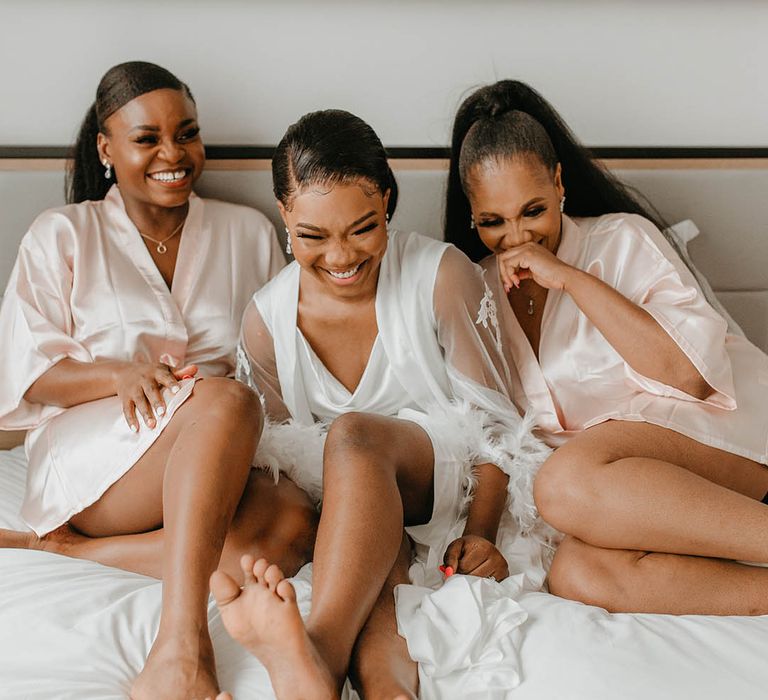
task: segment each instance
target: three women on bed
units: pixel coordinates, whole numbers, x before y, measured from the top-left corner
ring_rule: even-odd
[[[768,562],[768,411],[764,405],[768,382],[768,357],[742,337],[728,333],[725,321],[713,311],[653,216],[586,153],[551,106],[527,85],[513,81],[502,81],[477,91],[462,104],[454,125],[445,237],[482,264],[496,298],[504,350],[514,375],[514,402],[532,415],[550,446],[559,446],[537,474],[534,499],[543,518],[568,536],[558,549],[548,578],[551,592],[612,610],[669,613],[768,614],[768,570],[736,562]]]
[[[254,291],[283,268],[284,260],[271,223],[254,209],[195,197],[192,189],[205,164],[194,100],[186,84],[153,63],[132,62],[115,66],[104,75],[77,142],[68,206],[42,213],[23,239],[0,314],[0,429],[27,429],[28,480],[21,516],[36,534],[0,533],[2,546],[42,547],[164,578],[161,625],[147,662],[131,689],[131,698],[203,698],[218,693],[211,642],[207,629],[208,579],[218,564],[238,575],[240,555],[256,548],[276,556],[291,573],[310,557],[316,515],[310,500],[288,480],[275,481],[250,468],[262,421],[259,397],[234,379],[235,351],[243,311]]]

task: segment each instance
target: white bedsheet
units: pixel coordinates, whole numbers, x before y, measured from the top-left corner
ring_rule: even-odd
[[[768,616],[756,618],[638,615],[611,615],[600,609],[561,600],[545,593],[520,592],[520,576],[499,585],[470,577],[457,577],[436,593],[414,587],[402,587],[398,592],[401,628],[406,632],[412,653],[421,660],[422,697],[533,700],[656,700],[688,698],[749,700],[768,697]],[[152,579],[91,563],[39,552],[0,549],[0,698],[11,700],[123,700],[150,647],[157,625],[160,606],[160,583]],[[214,604],[209,609],[220,682],[240,700],[273,698],[264,668],[226,635]],[[0,527],[22,528],[17,514],[23,490],[25,462],[21,448],[0,453]],[[308,608],[311,570],[308,565],[295,581],[303,611]]]

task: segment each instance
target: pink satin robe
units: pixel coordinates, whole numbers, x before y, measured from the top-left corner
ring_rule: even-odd
[[[234,374],[236,346],[242,314],[253,293],[285,265],[272,224],[259,212],[247,207],[192,196],[183,230],[172,287],[168,289],[134,224],[126,214],[118,187],[114,185],[103,201],[87,202],[50,210],[39,216],[23,239],[0,310],[0,429],[29,429],[26,444],[29,467],[22,517],[41,536],[93,503],[142,456],[191,392],[194,382],[188,379],[176,396],[167,392],[168,411],[153,431],[142,424],[137,435],[129,431],[117,396],[65,408],[29,403],[22,396],[39,377],[64,357],[88,363],[103,360],[141,360],[178,366],[197,363],[200,376],[229,376]]]
[[[686,354],[715,392],[702,401],[634,371],[580,310],[566,292],[550,290],[544,306],[538,361],[506,298],[493,255],[481,262],[498,303],[503,346],[509,365],[517,370],[513,397],[519,409],[533,412],[547,444],[558,446],[580,431],[610,419],[642,421],[668,428],[706,444],[768,465],[768,414],[764,398],[768,391],[768,356],[744,338],[727,333],[726,323],[707,303],[692,276],[660,231],[652,223],[636,215],[612,214],[596,218],[572,219],[564,215],[562,238],[556,256],[564,262],[595,275],[651,314]]]

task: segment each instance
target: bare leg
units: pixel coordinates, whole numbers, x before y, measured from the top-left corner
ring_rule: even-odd
[[[635,612],[681,614],[737,615],[768,615],[768,569],[746,565],[728,560],[649,552],[598,548],[569,537],[560,545],[549,575],[550,592],[558,596],[605,608],[611,612]]]
[[[301,566],[311,559],[319,516],[306,493],[284,476],[276,485],[271,476],[258,470],[250,470],[246,488],[228,531],[218,567],[239,581],[241,575],[240,558],[247,553],[273,561],[289,576],[295,575]],[[89,560],[162,579],[164,528],[140,534],[89,537],[78,532],[68,524],[43,537],[39,539],[34,533],[0,530],[0,547],[8,547],[44,550],[67,556]]]
[[[673,553],[751,561],[768,562],[768,508],[759,501],[768,490],[768,469],[757,463],[704,445],[672,431],[645,423],[611,421],[589,429],[556,451],[542,467],[535,484],[536,502],[543,517],[557,529],[599,547]]]
[[[550,575],[550,589],[557,594],[616,610],[680,613],[743,614],[765,611],[768,598],[768,571],[724,560],[768,561],[768,508],[758,500],[768,491],[768,469],[755,462],[706,446],[674,432],[650,424],[613,421],[590,429],[555,452],[543,467],[535,485],[535,497],[544,518],[571,536],[557,552]]]
[[[264,592],[264,586],[254,589],[252,604],[260,609],[239,626],[233,623],[243,615],[222,615],[231,634],[254,652],[267,667],[278,699],[296,695],[291,689],[296,677],[331,677],[335,697],[344,682],[355,643],[368,618],[397,559],[401,547],[403,525],[428,522],[432,512],[434,457],[431,442],[422,429],[411,422],[371,415],[347,413],[332,425],[326,442],[324,460],[324,504],[315,548],[312,610],[305,630],[287,581],[280,582],[273,595]],[[233,601],[233,581],[219,572],[210,583],[217,600],[227,609],[243,600],[243,595]]]
[[[416,700],[419,686],[418,665],[410,657],[405,639],[398,634],[397,627],[394,591],[395,586],[409,583],[408,571],[411,559],[411,548],[409,538],[404,535],[398,558],[384,585],[372,611],[357,639],[351,659],[350,676],[357,691],[363,699]]]
[[[72,519],[72,525],[85,534],[96,536],[142,532],[164,526],[162,546],[163,598],[159,631],[144,668],[130,689],[133,700],[204,698],[218,693],[212,646],[207,628],[207,579],[217,564],[232,517],[244,490],[261,425],[261,413],[258,397],[232,380],[206,379],[195,386],[192,397],[180,407],[169,424],[141,459],[93,505]]]

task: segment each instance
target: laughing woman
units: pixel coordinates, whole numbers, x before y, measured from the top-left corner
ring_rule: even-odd
[[[523,410],[531,411],[550,445],[561,445],[541,468],[535,483],[536,502],[543,517],[568,536],[556,554],[549,578],[551,592],[616,611],[723,614],[768,614],[768,569],[744,565],[738,561],[768,562],[768,416],[764,398],[768,382],[768,357],[744,338],[727,333],[726,323],[708,304],[692,276],[649,213],[579,145],[551,106],[526,84],[506,80],[476,91],[460,108],[454,128],[445,236],[477,261],[483,256],[489,282],[500,299],[499,318],[510,365],[516,369],[515,400]]]
[[[286,465],[297,483],[318,496],[322,485],[323,505],[314,557],[312,607],[305,627],[298,611],[293,590],[279,569],[265,560],[244,560],[246,590],[224,574],[213,574],[212,587],[229,631],[265,663],[278,697],[336,698],[349,669],[364,697],[415,698],[418,674],[395,623],[393,587],[408,580],[410,549],[403,527],[416,543],[429,548],[428,562],[436,569],[441,562],[459,573],[502,579],[508,575],[508,563],[497,546],[500,520],[507,509],[508,493],[516,493],[547,451],[529,432],[509,400],[507,369],[499,352],[494,304],[483,281],[482,271],[452,246],[420,236],[388,230],[388,219],[396,208],[397,188],[383,146],[368,124],[345,111],[312,112],[288,129],[273,158],[274,189],[296,261],[256,294],[244,315],[242,373],[263,393],[268,416],[273,422],[293,418],[292,423],[265,430],[265,440],[276,429],[296,443],[333,421],[315,461],[300,459]],[[473,497],[463,520],[460,515],[470,481],[474,481]],[[511,504],[522,515],[525,506],[518,498]]]
[[[139,61],[114,66],[103,76],[76,145],[68,206],[43,213],[24,237],[0,312],[0,429],[27,429],[28,480],[21,514],[35,534],[0,531],[0,546],[42,548],[164,578],[162,612],[158,634],[145,666],[130,691],[133,700],[206,698],[218,692],[206,614],[209,576],[219,563],[236,575],[241,553],[256,548],[283,559],[292,571],[306,558],[308,546],[292,555],[292,533],[276,533],[270,525],[290,510],[295,529],[312,532],[312,508],[289,480],[276,487],[267,476],[250,469],[262,419],[258,397],[234,379],[235,349],[242,313],[253,292],[283,267],[272,224],[253,209],[197,198],[191,189],[203,170],[204,154],[194,101],[187,86],[162,67]],[[272,545],[265,550],[260,543],[265,537]]]

